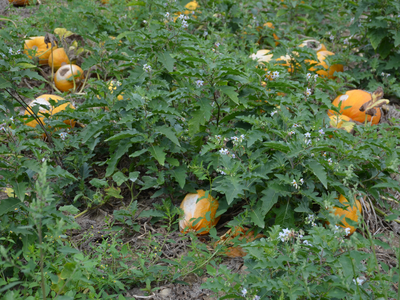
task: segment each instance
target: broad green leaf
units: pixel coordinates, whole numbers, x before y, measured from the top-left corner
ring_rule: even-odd
[[[64,205],[59,208],[59,211],[65,212],[64,211],[71,213],[70,214],[74,215],[78,213],[79,213],[79,209],[72,205]]]
[[[167,52],[159,53],[157,56],[160,61],[161,62],[162,62],[165,68],[170,72],[172,72],[174,68],[174,64],[176,60],[175,59],[171,57],[170,53],[166,51]]]
[[[327,175],[325,170],[323,166],[318,162],[314,160],[309,160],[306,164],[310,171],[314,173],[321,182],[326,189],[327,187]]]
[[[237,104],[239,104],[238,93],[234,90],[236,90],[235,87],[227,86],[220,86],[219,88],[223,94],[227,95],[231,100]]]
[[[36,65],[32,65],[34,64],[20,62],[20,63],[15,64],[19,67],[24,68],[36,68]]]
[[[249,212],[249,215],[251,219],[254,224],[261,228],[263,228],[265,227],[265,223],[264,221],[265,215],[261,209],[261,205],[263,205],[259,202],[255,208]]]
[[[118,140],[130,137],[132,137],[136,136],[139,132],[135,129],[131,129],[119,133],[105,140],[106,142],[111,141]]]
[[[264,215],[268,213],[271,209],[278,201],[279,195],[278,191],[274,190],[272,187],[268,187],[268,188],[262,191],[262,195],[263,193],[264,195],[261,199],[262,204],[261,208],[262,212]]]
[[[104,179],[93,178],[93,179],[89,181],[90,184],[97,188],[100,188],[105,187],[109,185],[107,181]]]
[[[66,279],[70,278],[73,274],[75,270],[75,265],[77,264],[73,263],[70,262],[65,264],[63,270],[61,271],[60,278],[62,279]]]
[[[105,177],[111,176],[113,174],[117,164],[120,158],[127,152],[129,148],[132,144],[131,144],[130,140],[122,140],[119,144],[118,148],[116,150],[108,161],[108,166],[106,170],[106,174]]]
[[[172,175],[178,183],[181,188],[183,189],[185,185],[187,176],[186,169],[186,167],[182,165],[181,166],[172,170],[171,171]]]
[[[277,150],[282,152],[286,153],[290,150],[289,146],[285,143],[283,142],[279,142],[271,141],[269,142],[263,142],[264,146],[269,147],[271,149]]]
[[[165,126],[161,126],[159,127],[158,127],[154,130],[158,131],[164,135],[174,143],[178,146],[180,147],[180,144],[175,134],[173,129],[170,127]]]
[[[386,35],[384,31],[380,29],[371,29],[368,33],[367,35],[370,40],[372,47],[376,50],[382,40]]]
[[[112,177],[113,179],[117,184],[119,186],[128,180],[128,176],[127,178],[122,172],[119,171],[115,173]]]
[[[234,199],[239,198],[241,194],[243,194],[244,189],[246,189],[245,185],[241,183],[242,179],[238,177],[228,176],[224,176],[220,183],[220,184],[215,187],[215,190],[222,193],[223,194],[225,194],[227,201],[228,205],[232,203]]]
[[[103,190],[105,191],[107,196],[119,199],[123,199],[123,197],[124,196],[120,195],[121,191],[121,189],[117,187],[118,188],[116,188],[112,186],[109,187]]]
[[[4,79],[5,78],[0,77],[0,89],[10,88],[12,87],[11,83]]]
[[[18,208],[22,205],[23,202],[17,198],[8,198],[0,200],[0,216],[4,215],[5,214],[10,211],[12,211]]]
[[[394,35],[394,45],[396,48],[399,44],[400,46],[400,31],[396,31],[396,33]]]
[[[162,147],[158,146],[151,146],[148,150],[155,159],[162,165],[164,165],[166,156],[166,153],[162,150],[164,150]]]
[[[39,81],[43,81],[46,82],[45,78],[44,78],[41,76],[36,72],[29,70],[24,70],[20,72],[20,76],[23,77],[28,77],[30,79],[35,79]]]

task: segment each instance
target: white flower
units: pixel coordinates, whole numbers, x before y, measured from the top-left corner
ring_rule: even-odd
[[[329,164],[330,166],[332,163],[332,159],[330,158],[327,160]]]
[[[44,162],[46,161],[46,158],[43,157],[41,161]]]
[[[14,121],[13,117],[10,117],[10,121],[13,122],[14,122]]]
[[[305,240],[304,239],[303,244],[308,246],[312,246],[312,244],[307,241],[309,240]]]
[[[351,229],[347,227],[346,229],[345,227],[345,234],[346,236],[350,235],[351,231]]]
[[[245,136],[243,133],[240,137],[241,141],[242,140],[246,137]]]
[[[143,70],[146,72],[151,72],[152,70],[150,65],[146,64],[143,65]]]
[[[9,48],[9,54],[13,54],[13,52],[12,48]]]
[[[275,113],[276,115],[277,111],[276,110],[272,112],[271,111],[271,116],[274,116]]]
[[[187,120],[183,117],[180,118],[182,122],[185,122]]]
[[[310,88],[306,88],[306,95],[309,96],[310,96],[312,92]]]
[[[314,76],[314,80],[316,80],[319,76],[320,75],[316,74]]]
[[[385,75],[384,71],[383,73],[382,71],[381,76],[384,77]]]
[[[221,175],[226,175],[226,173],[225,172],[221,170],[221,172],[220,170]]]
[[[363,279],[358,277],[355,279],[353,279],[354,284],[361,285],[362,285],[365,280],[366,279]]]
[[[295,131],[292,131],[288,132],[288,135],[291,136],[295,134]]]
[[[304,179],[302,177],[299,181],[301,185],[304,183]]]
[[[278,78],[279,76],[279,72],[278,71],[274,71],[271,77],[272,77],[272,79]]]
[[[387,72],[386,77],[389,77],[391,75],[388,73]]]
[[[147,21],[145,20],[142,21],[144,22],[142,23],[147,24]]]
[[[220,43],[218,42],[214,44],[216,45],[214,46],[219,47],[220,45]]]
[[[166,12],[165,15],[166,18],[169,18],[170,14],[169,12]]]
[[[354,21],[354,17],[352,17],[350,21],[352,23]]]
[[[184,19],[184,15],[182,14],[180,14],[178,18],[182,20]]]
[[[295,124],[292,125],[293,128],[295,128],[299,127],[299,125],[295,123]]]
[[[349,44],[348,38],[347,38],[343,40],[343,44],[346,44],[344,45]]]
[[[335,225],[334,229],[334,233],[338,233],[340,229],[340,227],[336,225]]]
[[[182,27],[184,28],[188,28],[189,25],[188,25],[187,21],[183,20],[182,23]]]
[[[323,155],[325,158],[327,154],[326,153],[325,151],[323,154]]]
[[[303,135],[307,138],[310,138],[311,137],[311,133],[307,132]]]
[[[311,153],[311,157],[314,157],[315,154],[313,153]]]
[[[307,73],[306,77],[307,75],[307,80],[310,79],[311,75],[311,73]]]
[[[235,142],[239,141],[239,138],[235,136],[234,135],[231,139],[234,141],[237,141]]]
[[[220,149],[219,152],[224,155],[225,155],[229,154],[229,150],[224,148]]]
[[[312,140],[310,139],[306,139],[305,142],[306,145],[308,145],[312,144]],[[312,155],[313,157],[313,154]]]
[[[220,135],[216,135],[215,137],[216,139],[221,140],[222,138],[222,136]]]
[[[296,189],[298,189],[298,185],[295,179],[293,179],[292,184]]]
[[[244,287],[241,291],[243,297],[245,297],[247,293],[247,289],[245,288]]]
[[[2,131],[6,132],[6,130],[4,126],[1,126],[0,129],[0,131]]]
[[[330,38],[331,42],[332,41],[334,40],[334,36],[331,34],[329,38]]]
[[[277,238],[280,238],[282,242],[283,242],[287,241],[289,237],[290,231],[287,227],[286,229],[283,229],[283,231],[279,233],[279,237]]]
[[[257,295],[252,299],[255,300],[260,300],[261,298],[261,297]]]
[[[62,133],[59,133],[61,139],[64,140],[65,140],[68,135],[68,133],[64,132],[60,132]]]
[[[198,80],[195,82],[198,89],[199,88],[202,86],[203,86],[204,82],[205,81],[199,80]]]
[[[205,37],[209,34],[208,33],[206,30],[203,34],[204,38]]]
[[[325,133],[323,129],[320,129],[319,132],[320,135],[324,135]]]
[[[235,154],[232,154],[232,158],[235,158],[236,157]]]

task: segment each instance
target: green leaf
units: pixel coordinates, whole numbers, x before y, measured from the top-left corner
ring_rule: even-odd
[[[171,171],[172,175],[178,183],[181,188],[183,189],[184,185],[185,186],[187,175],[186,171],[186,167],[183,165],[181,165],[181,166],[172,170]]]
[[[254,224],[261,228],[263,228],[265,227],[265,223],[264,221],[265,215],[262,210],[261,208],[262,204],[261,202],[258,202],[255,208],[249,212],[249,215]]]
[[[160,53],[157,56],[160,61],[169,72],[172,72],[174,68],[174,64],[176,60],[175,59],[171,57],[170,53],[167,50],[166,52]]]
[[[156,131],[158,131],[164,135],[174,143],[178,146],[180,147],[180,144],[172,128],[170,127],[165,126],[161,126],[156,128]]]
[[[5,78],[0,77],[0,89],[10,88],[12,87],[11,83],[4,79]]]
[[[278,191],[275,190],[271,187],[269,187],[261,192],[265,195],[261,198],[261,201],[262,205],[261,210],[264,215],[268,213],[271,209],[278,201],[279,195]]]
[[[271,141],[269,142],[263,142],[264,146],[286,153],[290,150],[289,146],[285,143],[283,142],[279,142]]]
[[[162,150],[165,150],[159,146],[150,146],[152,147],[148,149],[152,156],[163,166],[165,162],[166,153]]]
[[[119,133],[105,140],[106,142],[110,141],[119,140],[130,137],[134,137],[134,136],[138,135],[139,132],[135,129],[130,129],[132,130],[127,130]]]
[[[117,184],[119,186],[128,180],[128,176],[127,178],[122,172],[119,171],[115,173],[112,177],[113,179]]]
[[[327,175],[325,170],[323,166],[318,162],[314,160],[309,160],[306,164],[310,171],[314,173],[324,186],[326,189],[327,187]]]
[[[372,47],[376,50],[382,40],[386,35],[384,31],[381,29],[371,29],[368,33],[367,35],[370,40]]]
[[[109,185],[107,181],[105,179],[101,179],[95,178],[89,181],[89,183],[93,186],[97,188],[100,188],[105,187]]]
[[[24,70],[20,72],[21,77],[28,77],[30,79],[35,79],[40,81],[44,81],[46,82],[45,78],[44,78],[41,76],[36,72],[29,70]]]
[[[75,270],[75,263],[66,263],[64,266],[63,270],[61,271],[60,278],[62,279],[66,279],[70,278],[73,274]]]
[[[398,47],[396,46],[400,45],[400,31],[396,31],[396,33],[394,35],[394,47]]]
[[[13,188],[13,189],[16,196],[20,201],[24,201],[26,194],[26,188],[28,185],[28,183],[26,182],[16,182],[12,184]]]
[[[144,149],[136,151],[135,152],[129,155],[129,157],[135,157],[139,156],[149,150],[147,149]]]
[[[14,210],[19,207],[22,203],[18,198],[8,198],[0,200],[0,216],[4,215],[5,214],[10,211]]]
[[[36,68],[36,65],[32,65],[34,64],[20,62],[20,63],[15,64],[19,67],[24,68]]]
[[[106,174],[105,177],[111,176],[113,173],[119,160],[128,150],[132,144],[131,144],[130,140],[123,140],[119,143],[118,147],[111,157],[108,161],[108,166],[106,170]]]
[[[220,86],[219,88],[223,94],[227,95],[234,103],[239,104],[238,94],[235,90],[235,87],[227,86]]]
[[[65,212],[69,212],[70,214],[74,215],[78,213],[79,213],[79,209],[72,205],[64,205],[59,208],[59,211]]]
[[[220,184],[215,186],[215,190],[224,194],[225,194],[228,204],[232,203],[234,199],[239,198],[239,194],[243,194],[244,189],[246,189],[245,185],[241,183],[242,179],[236,176],[237,177],[229,176],[225,176],[220,182]]]

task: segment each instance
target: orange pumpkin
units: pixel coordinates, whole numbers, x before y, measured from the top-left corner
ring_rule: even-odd
[[[362,207],[360,201],[355,198],[355,206],[351,207],[348,205],[350,205],[347,199],[342,195],[340,195],[339,199],[340,203],[346,206],[348,206],[344,209],[337,207],[334,208],[334,214],[340,217],[343,224],[344,225],[338,224],[342,227],[351,229],[349,235],[353,234],[356,230],[354,226],[349,225],[346,220],[346,218],[347,218],[355,222],[358,222],[358,217],[357,213],[358,211],[361,215],[362,209]]]
[[[223,244],[228,245],[235,237],[239,236],[238,240],[244,243],[249,243],[259,238],[266,236],[262,234],[257,234],[257,236],[254,236],[254,231],[247,232],[250,230],[245,227],[240,227],[236,226],[236,227],[230,229],[222,236],[221,236],[220,240],[215,243],[214,246],[215,248],[219,244]],[[231,246],[223,253],[229,257],[243,257],[247,255],[247,252],[240,246]]]
[[[80,85],[80,81],[84,78],[84,74],[82,69],[78,66],[73,64],[69,64],[63,66],[59,68],[55,75],[54,80],[55,84],[58,90],[63,91],[63,92],[71,90],[74,86],[74,80],[75,78],[75,83],[77,87]]]
[[[361,90],[351,90],[342,95],[337,97],[332,103],[334,106],[339,107],[339,103],[341,103],[340,114],[347,116],[353,120],[361,123],[365,122],[366,115],[369,123],[372,119],[372,124],[378,124],[380,120],[381,116],[381,112],[379,108],[374,108],[376,112],[374,116],[367,115],[359,110],[361,106],[372,99],[371,94],[365,91]],[[329,110],[327,115],[332,115],[337,114],[333,111]],[[350,107],[346,109],[345,107]]]
[[[37,37],[32,37],[27,40],[25,40],[24,47],[24,52],[29,58],[33,58],[33,55],[39,59],[39,64],[47,64],[48,62],[48,57],[50,56],[51,52],[51,47],[52,49],[51,43],[47,43],[47,45],[44,41],[45,37],[44,36],[41,36]],[[53,51],[58,48],[56,47],[58,46],[53,46]]]
[[[64,49],[65,48],[59,48],[55,50],[53,50],[48,59],[48,64],[51,68],[53,64],[55,70],[58,70],[62,65],[66,64],[70,64],[69,58],[68,57]]]
[[[31,1],[27,0],[9,0],[9,3],[13,4],[15,6],[22,6],[29,5],[29,2]]]
[[[192,231],[199,235],[203,235],[208,233],[212,227],[216,225],[220,217],[215,217],[219,205],[218,201],[209,194],[208,193],[208,197],[205,197],[205,190],[197,190],[197,194],[191,193],[187,194],[182,202],[180,206],[184,214],[179,222],[180,231],[183,233],[188,233],[186,232]],[[208,215],[207,213],[211,213]],[[199,220],[197,219],[202,218]]]
[[[38,97],[30,103],[27,109],[24,114],[27,115],[32,115],[28,112],[32,112],[31,108],[37,105],[41,105],[39,110],[38,115],[39,119],[41,120],[43,124],[44,114],[48,114],[52,116],[61,111],[65,110],[68,106],[74,109],[74,107],[69,101],[63,104],[56,107],[52,107],[49,101],[50,99],[56,102],[60,101],[65,99],[57,95],[45,94]],[[34,128],[39,124],[35,119],[25,124]],[[76,122],[73,120],[65,120],[64,123],[68,125],[72,128],[74,127]],[[46,106],[49,108],[45,109],[42,105]]]
[[[335,78],[336,77],[332,75],[336,72],[343,72],[343,65],[339,64],[335,64],[328,67],[327,63],[325,61],[326,57],[332,55],[334,55],[334,53],[329,51],[320,51],[316,53],[319,61],[318,63],[315,61],[305,60],[310,64],[314,63],[313,64],[317,63],[317,66],[321,66],[326,70],[317,70],[319,71],[315,72],[323,77],[331,78]],[[316,71],[315,67],[312,67],[308,70],[312,71]]]

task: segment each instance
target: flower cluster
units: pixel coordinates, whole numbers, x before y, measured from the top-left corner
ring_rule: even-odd
[[[312,90],[311,89],[307,87],[306,90],[305,94],[307,95],[305,96],[310,96],[312,94]]]
[[[61,139],[64,140],[67,138],[68,134],[67,132],[62,132],[60,133],[59,134]]]
[[[291,183],[293,186],[294,187],[297,189],[301,188],[300,187],[304,182],[303,178],[301,178],[298,183],[294,178],[293,181]]]
[[[270,79],[272,80],[276,78],[279,78],[280,73],[277,71],[275,71],[271,73],[271,71],[268,71],[265,76],[268,78],[266,79]]]
[[[228,149],[224,148],[223,148],[219,150],[220,153],[224,155],[228,155],[230,153]]]
[[[316,227],[315,219],[316,221],[316,218],[314,214],[310,214],[306,217],[305,224],[312,224],[310,225],[314,227],[315,225]]]
[[[307,73],[306,78],[307,76],[307,80],[310,80],[312,76],[312,74],[311,73]],[[318,74],[316,74],[313,76],[313,77],[315,81],[318,77]]]
[[[239,144],[244,140],[245,136],[243,134],[238,137],[236,136],[231,137],[231,139],[234,145],[238,145]]]
[[[384,76],[388,77],[392,74],[382,72],[381,75],[382,77],[386,77]]]
[[[279,233],[279,237],[277,238],[281,239],[282,242],[288,241],[291,233],[291,229],[290,231],[287,227],[286,229],[283,229],[282,232]]]
[[[143,66],[143,70],[148,73],[149,72],[153,71],[152,70],[151,66],[147,64],[144,64]]]

